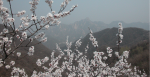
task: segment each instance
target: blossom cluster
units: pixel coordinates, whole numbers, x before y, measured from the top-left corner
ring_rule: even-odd
[[[77,40],[75,45],[76,47],[80,47],[82,43],[80,38],[79,40]]]
[[[123,36],[122,33],[123,30],[122,23],[118,23],[119,27],[118,29],[118,33],[115,35],[118,36],[118,41],[116,42],[118,46],[121,42],[122,43]]]
[[[45,57],[44,59],[38,59],[36,63],[39,67],[40,66],[49,60],[49,57]]]
[[[98,41],[97,43],[96,38],[94,38],[92,30],[90,28],[90,35],[89,33],[90,37],[89,39],[92,41],[92,45],[95,47],[98,47]]]
[[[111,47],[107,47],[107,52],[109,57],[113,56],[111,55],[113,54],[111,54],[113,50],[111,49],[109,48]]]
[[[29,49],[28,55],[30,56],[33,55],[34,51],[34,46],[31,46]]]
[[[25,40],[27,39],[27,32],[22,32],[22,39]]]
[[[49,7],[52,7],[53,0],[45,0],[45,2],[49,4]]]
[[[12,77],[20,77],[18,76],[22,75],[22,77],[28,77],[28,75],[26,74],[24,69],[20,69],[20,68],[13,67],[13,71],[11,73]]]
[[[26,12],[24,9],[23,11],[19,11],[16,15],[17,17],[21,17],[20,16],[25,14]]]
[[[31,4],[30,12],[31,10],[32,12],[35,11],[36,7],[37,9],[36,5],[38,5],[38,1],[40,0],[33,0],[28,3]]]
[[[70,0],[64,0],[66,1],[62,2],[60,6],[63,7],[69,3],[69,1],[72,1]]]
[[[139,69],[137,72],[136,66],[135,68],[136,70],[133,70],[130,68],[131,64],[128,64],[126,59],[127,59],[126,55],[124,55],[124,54],[119,57],[121,57],[118,62],[117,61],[113,67],[109,67],[109,64],[104,63],[106,62],[101,61],[107,57],[105,55],[103,58],[104,53],[103,52],[99,52],[95,51],[94,53],[93,51],[94,57],[93,55],[94,59],[88,60],[86,55],[81,56],[77,61],[78,65],[74,65],[73,62],[73,57],[71,57],[71,53],[72,55],[73,53],[72,51],[68,57],[70,58],[65,59],[61,66],[58,66],[58,62],[62,56],[61,54],[59,55],[57,56],[59,57],[54,58],[54,52],[52,52],[51,57],[51,62],[49,63],[49,67],[43,66],[43,67],[45,71],[46,72],[39,72],[38,74],[38,72],[34,70],[33,75],[32,73],[32,77],[42,77],[40,76],[44,77],[48,76],[50,77],[55,76],[62,77],[62,73],[65,72],[65,74],[69,77],[75,77],[73,76],[82,77],[95,77],[93,76],[99,77],[110,76],[115,77],[125,75],[125,76],[140,77],[145,77],[147,76],[146,73],[141,73],[141,72]],[[44,62],[42,62],[45,58],[41,60],[39,58],[36,65],[41,66],[42,63],[46,63]],[[67,72],[64,70],[68,70],[68,72]],[[123,52],[126,53],[126,51]],[[75,59],[75,56],[74,57]]]
[[[9,69],[15,65],[15,61],[12,61],[8,64],[6,66],[5,63],[3,63],[3,62],[0,58],[0,67],[4,66],[5,65],[5,67],[7,69]]]
[[[22,29],[24,27],[27,28],[29,26],[29,22],[30,20],[28,16],[25,17],[21,17],[21,19],[20,19],[22,21],[22,25],[21,24],[19,28],[21,28]],[[23,25],[23,26],[22,26]]]
[[[87,43],[87,46],[85,48],[85,52],[86,54],[89,48],[89,45]]]
[[[36,39],[43,38],[45,35],[45,33],[43,32],[39,33],[35,36]]]

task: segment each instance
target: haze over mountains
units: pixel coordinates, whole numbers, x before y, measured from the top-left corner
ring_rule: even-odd
[[[114,21],[109,24],[105,24],[104,22],[98,21],[92,21],[88,18],[85,18],[85,19],[78,21],[77,21],[74,23],[66,25],[68,24],[61,24],[58,26],[51,26],[47,32],[46,30],[46,35],[48,38],[48,42],[46,43],[44,43],[44,45],[51,49],[55,49],[56,48],[55,44],[57,43],[61,46],[64,46],[66,39],[67,36],[69,36],[69,41],[72,41],[73,42],[81,37],[83,37],[81,38],[85,37],[89,32],[88,26],[93,32],[97,32],[105,29],[108,28],[118,27],[118,23],[120,22],[122,23],[124,28],[132,27],[141,28],[145,30],[149,30],[149,23],[134,22],[132,23],[126,23],[122,21]]]

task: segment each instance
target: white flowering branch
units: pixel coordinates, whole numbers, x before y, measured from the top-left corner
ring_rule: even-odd
[[[120,43],[122,43],[123,36],[122,33],[123,30],[122,23],[118,23],[119,27],[118,29],[118,33],[115,35],[118,36],[118,41],[116,42],[118,47],[118,53],[119,51],[119,47]]]
[[[16,53],[16,56],[19,57],[21,56],[21,52],[15,52],[18,48],[23,47],[29,47],[29,52],[27,54],[30,56],[34,54],[34,46],[47,41],[47,37],[45,37],[45,32],[37,33],[42,30],[46,30],[51,26],[59,25],[60,23],[59,19],[70,14],[77,6],[76,4],[71,10],[67,12],[64,12],[62,11],[66,8],[61,9],[61,11],[59,11],[64,13],[61,13],[56,14],[55,11],[52,10],[52,5],[53,1],[51,0],[45,0],[46,4],[47,2],[48,4],[51,9],[51,13],[48,13],[47,16],[42,16],[41,15],[40,20],[37,18],[35,10],[37,9],[37,5],[38,5],[40,0],[33,0],[28,3],[32,5],[31,6],[30,10],[32,13],[31,17],[28,16],[30,15],[24,16],[23,15],[27,12],[24,10],[20,11],[17,13],[13,13],[13,11],[11,1],[14,1],[12,0],[7,0],[10,6],[10,13],[8,9],[9,8],[3,7],[3,0],[0,0],[0,14],[4,28],[2,32],[0,34],[0,47],[2,51],[2,53],[0,53],[1,57],[0,58],[0,67],[4,65],[5,61],[9,56]],[[20,20],[21,20],[19,27],[15,26],[15,21],[14,16],[20,17],[21,16],[22,16]],[[41,40],[37,43],[33,45],[29,45],[35,40],[37,40],[39,39]],[[66,4],[71,0],[65,0]],[[17,42],[18,39],[19,41],[19,43],[15,43]],[[27,41],[28,43],[25,46],[25,44]],[[29,23],[31,22],[32,24]],[[29,33],[31,34],[28,34]]]

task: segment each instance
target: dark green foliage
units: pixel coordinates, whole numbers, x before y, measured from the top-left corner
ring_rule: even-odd
[[[149,75],[149,41],[145,41],[143,42],[142,42],[138,44],[135,46],[131,47],[128,61],[133,65],[131,66],[138,66],[140,70],[143,70],[143,68],[148,75]]]

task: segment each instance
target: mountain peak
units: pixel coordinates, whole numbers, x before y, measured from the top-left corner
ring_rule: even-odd
[[[109,24],[118,24],[119,22],[124,23],[126,22],[123,21],[113,21]]]
[[[90,18],[87,17],[83,20],[91,21]]]
[[[90,18],[86,17],[85,19],[81,19],[81,20],[75,22],[74,24],[77,23],[89,22],[91,22]]]
[[[91,21],[90,18],[86,17],[87,18],[80,20],[82,21],[86,21],[90,22]]]

